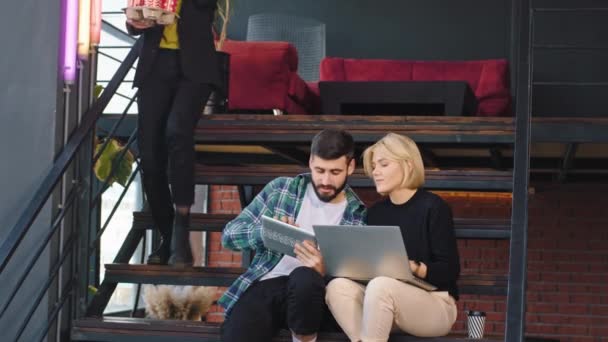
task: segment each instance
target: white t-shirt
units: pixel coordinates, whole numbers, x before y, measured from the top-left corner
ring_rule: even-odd
[[[301,228],[314,233],[313,229],[313,225],[337,225],[341,222],[347,203],[346,199],[338,203],[330,203],[321,201],[316,194],[311,183],[307,187],[299,213],[295,223]],[[265,280],[281,276],[288,275],[296,268],[304,265],[297,259],[288,255],[284,255],[276,266],[270,272],[263,276],[260,280]]]

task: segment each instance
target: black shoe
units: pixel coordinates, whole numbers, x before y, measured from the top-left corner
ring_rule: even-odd
[[[190,246],[189,233],[189,215],[184,215],[176,214],[174,221],[172,238],[171,241],[171,256],[169,259],[169,264],[178,267],[192,266],[193,262],[193,259]]]
[[[158,248],[149,255],[147,260],[147,264],[154,265],[165,265],[168,263],[170,255],[170,248],[171,244],[170,239],[165,238],[161,238],[161,242]]]

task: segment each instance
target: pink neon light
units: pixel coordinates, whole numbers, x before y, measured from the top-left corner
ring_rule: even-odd
[[[64,12],[63,14],[64,28],[62,64],[63,72],[63,78],[66,83],[71,84],[75,82],[76,76],[77,37],[78,33],[78,0],[63,0],[63,8]]]

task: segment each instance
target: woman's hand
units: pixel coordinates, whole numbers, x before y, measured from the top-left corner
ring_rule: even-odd
[[[143,21],[128,19],[127,22],[127,24],[135,28],[141,30],[149,28],[155,25],[153,22],[149,21]]]
[[[413,274],[417,276],[419,275],[417,273],[420,267],[420,263],[418,263],[414,261],[410,260],[409,263],[410,268]]]
[[[294,252],[297,258],[303,265],[311,268],[318,272],[321,276],[325,276],[325,268],[323,258],[320,252],[312,241],[307,240],[300,243],[295,244]]]
[[[426,278],[427,272],[427,268],[425,264],[420,262],[410,260],[409,263],[411,269],[413,274],[417,277],[422,279]]]

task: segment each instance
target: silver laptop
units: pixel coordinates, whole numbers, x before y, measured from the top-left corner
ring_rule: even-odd
[[[326,271],[330,276],[349,278],[354,280],[367,281],[379,276],[384,276],[396,279],[416,286],[429,291],[435,290],[436,287],[413,275],[409,266],[409,261],[399,226],[366,226],[314,225],[314,229],[316,238],[325,262]]]

